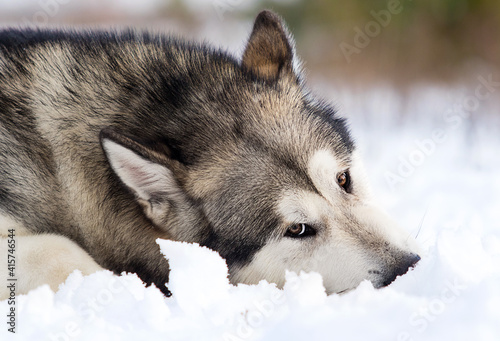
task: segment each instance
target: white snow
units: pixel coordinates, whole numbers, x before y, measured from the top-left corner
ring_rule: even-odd
[[[464,110],[464,99],[473,94],[476,83],[460,88],[418,86],[402,97],[394,88],[381,86],[362,90],[331,89],[323,91],[337,100],[344,114],[350,117],[353,132],[363,153],[372,183],[381,205],[409,231],[416,235],[422,250],[422,260],[415,269],[386,288],[375,290],[368,281],[347,294],[326,296],[320,275],[313,273],[287,273],[287,283],[282,291],[266,281],[254,286],[228,284],[226,263],[213,251],[191,244],[158,240],[162,251],[170,261],[172,271],[169,287],[174,296],[166,298],[154,287],[145,288],[134,274],[117,276],[105,271],[85,277],[75,271],[56,294],[45,286],[17,298],[17,320],[16,337],[7,331],[8,301],[0,302],[1,320],[0,340],[146,340],[150,339],[181,340],[398,340],[500,340],[500,147],[498,90],[467,116]],[[447,137],[433,141],[433,131],[440,128]],[[386,177],[391,173],[401,177],[400,181],[391,184]]]

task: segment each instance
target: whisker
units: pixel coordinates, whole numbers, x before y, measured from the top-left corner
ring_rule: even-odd
[[[415,240],[418,237],[423,225],[423,223],[425,219],[426,215],[428,211],[428,209],[427,207],[419,223],[417,232],[415,236]],[[411,233],[408,233],[407,241],[411,236]]]
[[[416,234],[415,239],[417,239],[421,230],[424,221],[427,213],[428,211],[428,207],[425,211],[423,216],[420,222],[418,230]]]

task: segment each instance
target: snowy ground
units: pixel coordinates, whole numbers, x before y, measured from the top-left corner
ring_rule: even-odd
[[[7,331],[6,322],[1,323],[0,340],[126,340],[149,339],[182,340],[475,340],[500,340],[500,167],[499,100],[500,87],[492,87],[488,99],[480,100],[474,92],[481,80],[464,87],[417,86],[403,97],[392,88],[381,86],[363,91],[339,87],[321,91],[334,97],[343,114],[351,119],[353,133],[362,149],[376,195],[384,208],[417,237],[422,249],[422,260],[415,269],[386,288],[375,291],[369,282],[363,282],[358,289],[343,295],[325,296],[320,275],[290,273],[284,290],[279,290],[272,284],[263,282],[256,286],[231,286],[227,280],[227,270],[222,259],[212,251],[192,245],[160,241],[162,249],[170,261],[172,269],[170,285],[174,297],[164,298],[156,288],[145,288],[135,275],[115,276],[108,272],[98,273],[85,278],[77,273],[72,274],[56,294],[43,287],[17,299],[17,338]],[[9,308],[4,300],[0,305],[4,322]]]

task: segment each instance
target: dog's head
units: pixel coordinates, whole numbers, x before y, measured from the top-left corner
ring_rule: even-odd
[[[255,283],[263,279],[283,285],[286,271],[316,271],[322,274],[327,292],[342,292],[355,287],[364,279],[368,279],[377,287],[385,286],[419,261],[412,238],[372,204],[360,161],[344,120],[338,117],[331,106],[313,97],[304,87],[292,40],[282,21],[273,13],[264,10],[257,18],[240,64],[235,68],[217,74],[220,88],[197,89],[189,110],[200,110],[199,118],[208,126],[204,129],[190,127],[193,141],[182,146],[195,146],[196,158],[186,160],[179,156],[179,144],[172,151],[168,143],[161,146],[141,142],[141,137],[129,138],[110,130],[102,131],[101,141],[111,167],[121,180],[135,195],[149,219],[171,239],[197,242],[218,251],[227,261],[232,282]]]

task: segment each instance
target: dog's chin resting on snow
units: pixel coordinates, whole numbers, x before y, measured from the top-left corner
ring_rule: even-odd
[[[0,227],[2,258],[6,259],[9,231],[16,231],[17,274],[20,294],[46,282],[55,290],[71,271],[78,268],[85,274],[104,268],[117,272],[133,272],[168,295],[169,264],[159,251],[156,238],[199,243],[218,252],[226,261],[232,283],[256,283],[263,279],[283,285],[286,270],[319,272],[328,293],[345,292],[367,279],[377,287],[386,286],[420,260],[412,239],[371,202],[362,164],[346,124],[330,104],[315,97],[305,86],[291,36],[282,20],[269,10],[258,14],[241,59],[209,46],[151,32],[130,30],[116,31],[26,29],[3,29],[0,33]]]

